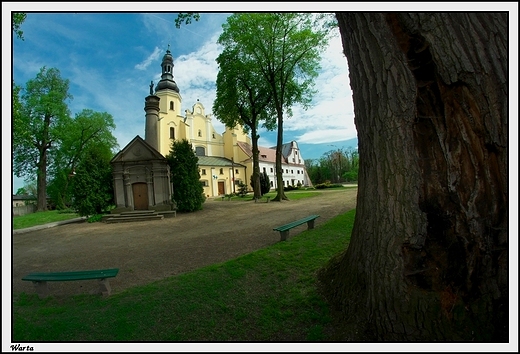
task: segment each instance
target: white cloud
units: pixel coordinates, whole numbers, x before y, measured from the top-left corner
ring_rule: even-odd
[[[305,143],[316,144],[329,143],[338,141],[342,141],[354,138],[357,136],[351,132],[353,131],[349,129],[321,129],[307,132],[301,135],[296,137],[297,143]]]
[[[135,65],[135,69],[142,70],[144,70],[149,67],[150,64],[154,61],[160,57],[162,50],[157,47],[155,47],[154,51],[143,61],[140,63]]]

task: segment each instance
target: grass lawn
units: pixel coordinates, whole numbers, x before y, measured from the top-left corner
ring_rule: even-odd
[[[330,323],[328,307],[316,291],[316,273],[331,257],[347,248],[350,238],[355,214],[354,209],[333,219],[314,229],[305,231],[286,242],[282,242],[226,262],[123,291],[106,298],[94,295],[81,295],[58,299],[51,296],[41,301],[36,294],[15,294],[13,301],[13,327],[12,340],[16,342],[109,341],[219,341],[327,341]]]
[[[17,216],[13,217],[13,230],[19,229],[26,228],[53,222],[67,220],[79,217],[79,215],[75,213],[71,212],[66,212],[55,210],[50,211],[38,212],[21,216]]]

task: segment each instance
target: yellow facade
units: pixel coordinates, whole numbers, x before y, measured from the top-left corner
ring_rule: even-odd
[[[171,147],[172,140],[186,140],[190,142],[196,154],[199,158],[199,168],[200,178],[206,197],[215,197],[238,192],[238,183],[244,183],[251,191],[250,180],[253,168],[250,138],[239,125],[232,129],[227,128],[221,135],[213,127],[211,114],[207,114],[204,106],[199,100],[189,109],[183,110],[181,93],[173,78],[173,58],[168,48],[162,60],[162,75],[153,94],[153,82],[150,87],[150,94],[147,98],[149,104],[145,106],[147,135],[146,140],[164,156],[169,154]],[[269,153],[270,158],[263,161],[261,170],[271,169],[274,164],[273,155]],[[298,165],[304,168],[302,159]],[[287,185],[291,183],[288,176],[286,181]],[[157,113],[157,97],[159,100]]]

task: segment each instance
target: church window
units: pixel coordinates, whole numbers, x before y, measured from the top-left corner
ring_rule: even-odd
[[[235,169],[235,173],[238,174],[239,174],[239,170],[237,169]]]
[[[198,137],[202,137],[202,133],[200,129],[198,131]]]
[[[197,147],[195,148],[196,156],[205,156],[205,148],[203,147]]]
[[[224,174],[223,169],[224,168],[220,168],[219,172],[221,176],[222,175]]]
[[[215,139],[215,133],[212,133],[212,138]]]
[[[174,110],[174,102],[172,101],[170,101],[170,110]]]
[[[170,139],[175,139],[175,131],[173,127],[170,127]]]
[[[206,175],[206,170],[204,169],[202,169],[201,172],[202,175]]]

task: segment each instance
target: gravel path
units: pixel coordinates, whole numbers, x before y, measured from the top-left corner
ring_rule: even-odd
[[[35,293],[32,283],[20,279],[25,275],[34,272],[120,268],[117,277],[110,279],[113,294],[133,286],[146,284],[170,276],[186,272],[208,265],[223,262],[279,242],[281,236],[272,228],[312,214],[321,215],[315,222],[316,228],[333,217],[355,208],[357,187],[341,190],[323,190],[315,197],[280,202],[226,201],[207,199],[203,206],[203,210],[192,213],[178,213],[177,217],[154,221],[107,224],[103,223],[88,223],[70,224],[13,235],[12,244],[12,277],[13,295],[25,292],[30,294]],[[98,288],[97,281],[52,282],[48,284],[50,293],[57,297],[96,292]],[[291,230],[288,240],[307,228],[305,224]]]

